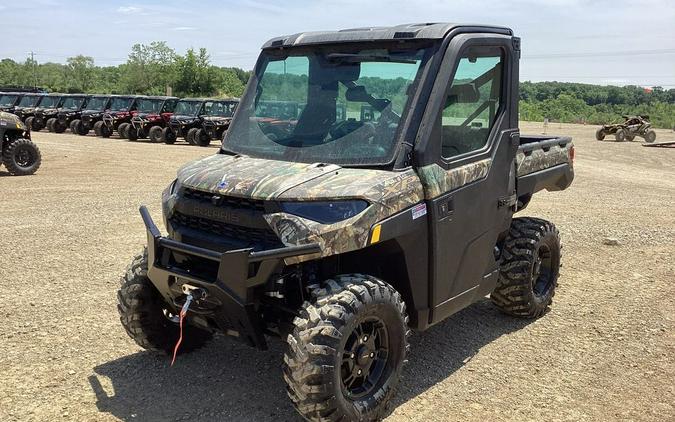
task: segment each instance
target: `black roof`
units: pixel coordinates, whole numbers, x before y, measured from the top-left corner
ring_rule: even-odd
[[[442,39],[453,29],[460,28],[468,30],[512,35],[513,33],[509,28],[489,25],[443,23],[412,23],[386,27],[370,27],[356,28],[333,31],[306,32],[272,38],[263,45],[262,49],[318,44],[333,44],[338,43],[398,40],[413,39]]]
[[[174,99],[179,99],[178,97],[170,96],[144,96],[144,98],[149,99],[165,100]]]
[[[188,97],[184,98],[181,98],[180,101],[197,101],[204,102],[208,101],[217,102],[240,102],[239,98],[193,98]]]

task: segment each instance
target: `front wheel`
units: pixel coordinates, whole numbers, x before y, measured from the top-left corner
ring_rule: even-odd
[[[165,143],[166,144],[174,144],[176,141],[176,134],[168,127],[166,127],[162,129],[161,136],[161,141]]]
[[[655,131],[650,129],[650,130],[647,131],[644,136],[645,141],[649,143],[653,143],[656,139],[656,135]]]
[[[118,127],[117,129],[118,135],[121,139],[128,139],[129,134],[131,125],[128,123],[121,123]]]
[[[31,116],[25,119],[27,120],[25,122],[26,126],[29,130],[33,130],[33,124],[34,118],[35,117]]]
[[[626,140],[626,131],[623,129],[618,129],[615,134],[615,138],[617,142],[622,142]]]
[[[196,145],[196,134],[199,129],[195,128],[190,128],[187,133],[185,137],[186,141],[191,145]]]
[[[194,135],[194,143],[199,146],[205,147],[210,145],[211,139],[210,135],[202,128],[197,130]]]
[[[11,142],[7,145],[2,153],[2,161],[11,175],[16,175],[21,176],[34,174],[40,166],[41,162],[41,155],[37,146],[29,139],[20,138]]]
[[[541,219],[533,218],[516,218],[512,220],[509,232],[504,242],[499,278],[491,297],[494,304],[505,313],[515,316],[533,318],[543,315],[551,304],[557,286],[561,256],[561,246],[558,231],[552,223]]]
[[[288,393],[297,411],[308,420],[336,421],[343,420],[375,421],[385,416],[389,402],[395,392],[408,348],[408,321],[405,305],[400,295],[393,287],[381,280],[363,275],[347,275],[328,280],[313,290],[311,300],[302,305],[299,316],[293,320],[294,329],[287,339],[288,347],[284,357],[283,371]]]
[[[147,276],[147,254],[144,250],[144,253],[136,256],[128,267],[121,280],[121,286],[117,293],[120,320],[128,335],[141,347],[148,350],[171,354],[180,335],[179,325],[173,321],[166,305],[161,296]],[[211,339],[212,334],[207,331],[184,323],[183,339],[179,352],[186,353],[201,347]]]
[[[46,126],[48,130],[48,132],[54,132],[54,126],[56,122],[56,119],[54,118],[48,118],[46,122]]]

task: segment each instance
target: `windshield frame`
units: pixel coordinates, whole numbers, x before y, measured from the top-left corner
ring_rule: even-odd
[[[410,94],[402,110],[397,129],[392,139],[390,149],[385,157],[378,161],[359,163],[338,160],[330,161],[342,167],[374,168],[392,169],[397,160],[404,139],[414,140],[417,127],[411,124],[412,111],[417,111],[416,105],[418,101],[421,88],[427,85],[428,71],[435,59],[441,40],[415,39],[413,40],[384,40],[373,42],[330,43],[310,46],[298,46],[263,49],[257,61],[245,90],[235,111],[230,127],[226,133],[220,149],[220,153],[250,155],[230,148],[227,141],[230,134],[234,133],[233,129],[240,125],[246,125],[248,117],[247,111],[254,103],[260,81],[269,62],[297,55],[306,55],[319,51],[325,54],[380,49],[411,50],[426,49],[415,76],[411,81],[409,86]],[[281,160],[281,158],[255,154],[250,156],[257,158],[273,160]],[[288,162],[297,162],[310,163],[310,161],[290,160]]]
[[[196,117],[200,115],[200,113],[203,109],[205,101],[201,100],[186,99],[184,100],[182,99],[177,102],[173,113],[178,116],[183,116]],[[181,103],[191,103],[198,104],[199,106],[194,113],[190,114],[180,114],[177,109]]]
[[[16,105],[18,100],[21,95],[19,94],[3,94],[1,95],[0,96],[0,106],[6,107],[10,107]],[[3,103],[3,99],[6,97],[13,98],[13,102],[6,104]]]
[[[162,112],[163,107],[166,100],[162,98],[139,98],[136,103],[136,108],[139,113],[158,114]],[[159,105],[155,108],[158,110],[144,110],[141,105],[145,102],[149,102],[147,103]]]
[[[90,97],[84,110],[88,110],[102,112],[108,109],[108,107],[110,104],[110,97],[102,96],[94,96]],[[101,108],[92,108],[92,102],[97,101],[102,99],[103,103],[103,107]]]
[[[135,97],[130,97],[121,96],[117,97],[112,97],[109,105],[108,110],[111,112],[125,112],[129,111],[131,107],[133,107],[135,99]],[[125,107],[121,109],[117,108],[113,108],[113,105],[116,100],[121,101],[127,101],[127,102]]]
[[[66,110],[77,111],[83,109],[84,106],[85,108],[87,103],[88,98],[85,96],[65,96],[60,107],[58,108],[62,108]],[[65,107],[66,102],[71,99],[72,99],[76,101],[80,101],[78,105],[74,108],[69,107]]]
[[[17,105],[17,107],[31,108],[38,107],[41,100],[44,95],[34,94],[29,94],[23,96]],[[27,105],[22,105],[22,102],[26,99],[33,99],[34,103]]]
[[[41,101],[38,107],[38,108],[45,109],[54,109],[59,108],[64,98],[63,96],[57,95],[46,95]],[[50,99],[55,97],[56,101],[52,104],[54,105],[49,105],[43,104],[48,98]]]

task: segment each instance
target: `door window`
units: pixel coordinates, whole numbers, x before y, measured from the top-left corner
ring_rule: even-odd
[[[496,49],[492,49],[490,53],[473,52],[470,48],[460,59],[459,64],[446,99],[441,118],[442,138],[442,158],[450,158],[481,149],[486,145],[489,135],[501,105],[503,65],[503,55]]]

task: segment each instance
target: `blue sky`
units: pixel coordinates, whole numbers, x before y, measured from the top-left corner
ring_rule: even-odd
[[[132,44],[162,40],[181,53],[190,47],[207,47],[214,64],[250,69],[263,42],[274,36],[302,31],[439,21],[485,23],[509,26],[522,38],[523,58],[521,65],[521,80],[556,80],[621,85],[625,84],[658,85],[675,89],[675,0],[522,0],[500,1],[478,0],[324,0],[306,1],[294,0],[276,1],[254,0],[216,1],[113,1],[99,2],[79,0],[0,0],[3,31],[0,56],[24,60],[31,49],[39,62],[64,62],[67,57],[78,54],[93,56],[97,65],[124,63]]]

